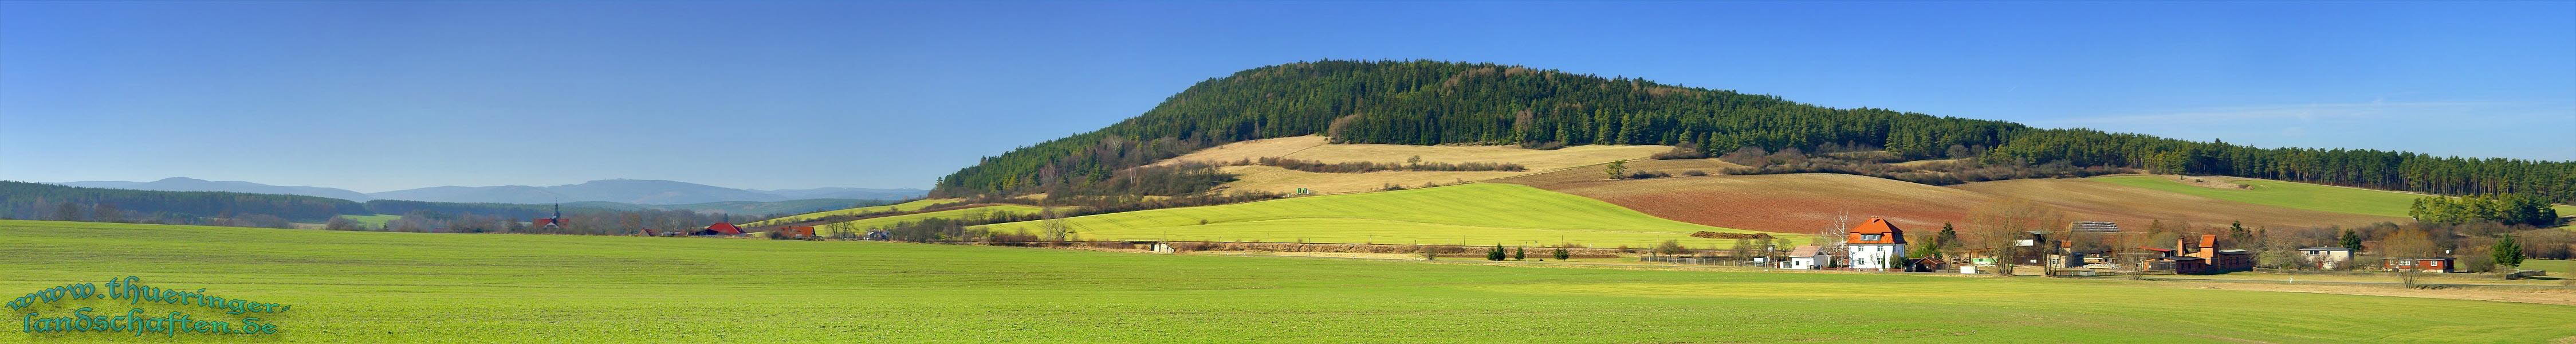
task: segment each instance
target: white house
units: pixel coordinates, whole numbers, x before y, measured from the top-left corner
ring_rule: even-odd
[[[1779,268],[1812,270],[1824,267],[1831,261],[1831,255],[1819,253],[1820,248],[1813,245],[1796,246],[1785,261],[1779,263]]]
[[[2311,247],[2300,249],[2300,252],[2312,265],[2322,269],[2335,269],[2346,267],[2353,259],[2353,250],[2343,247]]]
[[[1851,259],[1851,269],[1904,269],[1905,254],[1907,247],[1901,230],[1881,218],[1873,217],[1867,221],[1851,229],[1846,238],[1847,254]]]

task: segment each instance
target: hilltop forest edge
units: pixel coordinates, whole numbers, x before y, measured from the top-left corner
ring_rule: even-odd
[[[1233,178],[1207,165],[1146,166],[1196,150],[1237,141],[1322,134],[1336,143],[1518,145],[1539,149],[1592,144],[1680,146],[1698,156],[1837,147],[1877,147],[1899,159],[1967,158],[1962,168],[2060,170],[2068,173],[2000,173],[2006,178],[2082,176],[2110,169],[2143,169],[2160,173],[2234,176],[2450,195],[2511,195],[2558,203],[2576,203],[2576,161],[2443,157],[2419,153],[2357,149],[2264,148],[2083,129],[2042,129],[2008,122],[1947,117],[1872,108],[1838,109],[1786,101],[1779,97],[1670,85],[1626,77],[1610,78],[1487,63],[1322,60],[1255,68],[1197,83],[1141,115],[1098,130],[1018,148],[938,179],[932,198],[1046,193],[1057,204],[1091,203],[1081,198],[1132,199],[1137,195],[1194,196]],[[1837,168],[1814,168],[1795,172],[1849,173],[1936,184],[1961,181],[1901,178]]]

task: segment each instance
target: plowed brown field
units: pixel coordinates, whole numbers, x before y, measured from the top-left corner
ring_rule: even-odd
[[[2067,211],[2071,221],[2116,221],[2128,228],[2142,228],[2152,220],[2223,226],[2230,221],[2244,221],[2247,226],[2296,226],[2347,225],[2401,220],[2389,217],[2317,211],[2257,205],[2079,179],[2040,179],[1977,183],[1943,187],[1862,176],[1835,174],[1783,174],[1665,178],[1615,181],[1601,180],[1568,182],[1515,178],[1501,179],[1602,200],[1660,217],[1692,223],[1760,231],[1812,233],[1829,226],[1835,216],[1846,212],[1856,221],[1874,216],[1885,218],[1905,229],[1937,230],[1943,222],[1962,222],[1975,206],[2007,196],[2026,198],[2059,206]]]

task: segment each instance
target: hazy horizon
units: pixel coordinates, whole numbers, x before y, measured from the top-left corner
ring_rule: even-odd
[[[1500,63],[1763,94],[1837,108],[1864,107],[2259,146],[2398,150],[2450,156],[2576,161],[2576,144],[2549,130],[2576,127],[2576,17],[2576,3],[1830,3],[1499,3],[839,3],[56,3],[0,2],[0,123],[0,181],[149,181],[173,177],[379,192],[435,186],[558,185],[605,179],[648,179],[762,190],[838,187],[927,189],[935,178],[1013,148],[1093,130],[1143,112],[1193,83],[1255,67],[1319,59],[1424,59]]]

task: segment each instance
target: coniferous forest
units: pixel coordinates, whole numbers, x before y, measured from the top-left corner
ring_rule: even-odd
[[[1329,60],[1262,67],[1200,82],[1140,115],[1094,131],[1011,150],[941,178],[932,194],[944,197],[1091,189],[1127,169],[1218,144],[1255,139],[1323,134],[1338,143],[1523,145],[1533,147],[1597,144],[1692,145],[1712,156],[1750,146],[1771,150],[1837,145],[1874,145],[1907,159],[1974,157],[1982,164],[2042,165],[2061,162],[2075,166],[2139,168],[2159,173],[2223,175],[2454,195],[2520,193],[2562,203],[2576,202],[2576,162],[2446,157],[2396,151],[2302,148],[2262,148],[2083,129],[2043,129],[2007,122],[1947,117],[1872,108],[1837,109],[1788,101],[1775,96],[1667,85],[1633,78],[1610,78],[1495,64],[1430,61],[1343,61]]]

